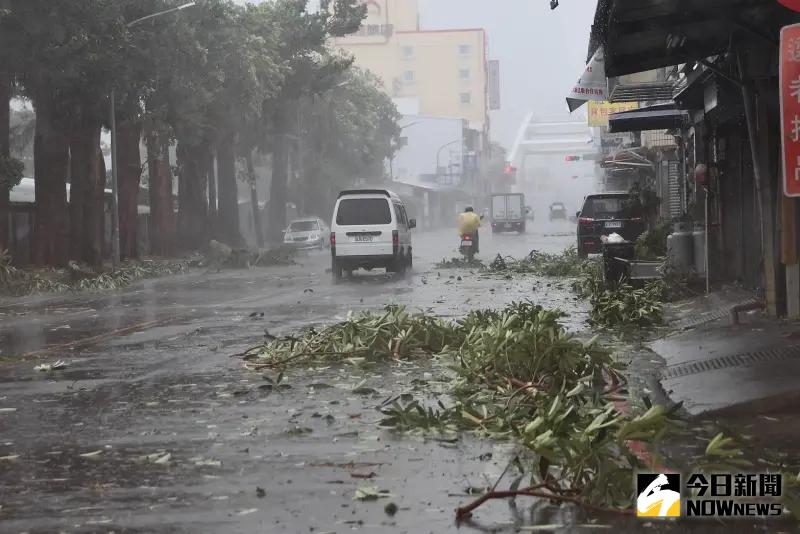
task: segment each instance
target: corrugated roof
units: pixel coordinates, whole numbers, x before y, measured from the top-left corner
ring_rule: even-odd
[[[672,82],[665,81],[661,82],[647,82],[631,84],[619,84],[614,87],[609,98],[609,102],[644,102],[651,101],[672,100],[674,87]]]

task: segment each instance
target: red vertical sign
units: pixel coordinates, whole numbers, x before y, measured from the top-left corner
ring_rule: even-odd
[[[783,178],[785,195],[793,197],[800,196],[800,23],[781,28],[780,49],[781,54],[779,72],[781,119]]]

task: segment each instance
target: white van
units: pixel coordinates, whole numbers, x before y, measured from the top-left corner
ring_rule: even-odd
[[[387,272],[403,274],[412,267],[412,248],[410,230],[416,227],[416,220],[408,219],[405,206],[400,197],[391,191],[379,189],[343,190],[336,202],[332,219],[330,239],[333,277],[340,280],[345,272],[350,273],[357,268],[385,268]]]

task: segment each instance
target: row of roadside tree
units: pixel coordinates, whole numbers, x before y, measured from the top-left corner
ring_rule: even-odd
[[[121,256],[133,258],[146,251],[137,251],[137,206],[143,174],[148,186],[152,253],[163,255],[204,247],[212,236],[233,245],[242,244],[239,226],[237,179],[257,180],[253,155],[270,166],[270,195],[264,240],[278,241],[286,221],[286,202],[293,199],[310,213],[325,206],[331,192],[355,178],[379,176],[399,136],[396,110],[374,77],[353,67],[352,60],[330,47],[330,39],[357,31],[366,12],[359,0],[324,0],[312,8],[307,0],[275,0],[244,6],[225,0],[197,0],[192,7],[131,25],[132,21],[187,3],[183,0],[0,0],[0,103],[16,97],[27,99],[35,109],[34,166],[36,215],[33,236],[33,259],[36,264],[63,266],[70,258],[99,268],[104,258],[104,195],[106,171],[100,146],[101,130],[109,124],[110,94],[116,94]],[[9,105],[0,105],[0,251],[6,239],[10,188],[20,181],[22,169],[9,152]],[[178,210],[173,209],[173,172],[178,176]],[[145,140],[147,168],[142,168],[140,141]],[[169,147],[176,146],[177,166],[170,166]],[[291,167],[302,169],[298,180],[289,180]],[[71,184],[68,202],[65,184]]]

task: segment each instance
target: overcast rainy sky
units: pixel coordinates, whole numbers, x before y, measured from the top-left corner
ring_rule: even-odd
[[[558,9],[550,10],[550,0],[419,0],[422,29],[443,29],[463,27],[483,27],[488,33],[490,59],[498,59],[501,63],[501,110],[492,113],[492,138],[510,149],[521,122],[530,111],[542,118],[564,118],[569,117],[565,102],[566,94],[582,73],[585,65],[589,35],[596,4],[596,0],[561,0]],[[585,119],[584,108],[575,112],[576,118]]]

